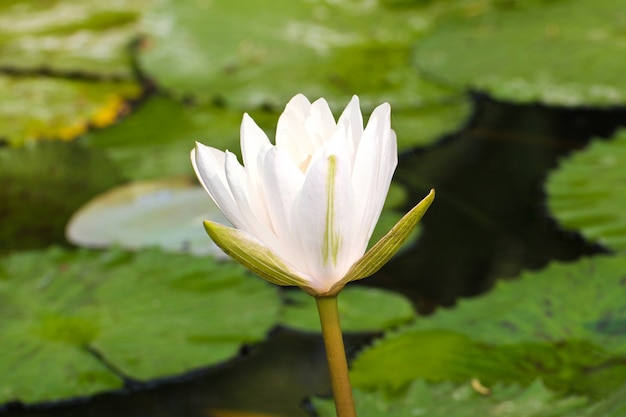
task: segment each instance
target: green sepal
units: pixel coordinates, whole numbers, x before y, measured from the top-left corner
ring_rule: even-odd
[[[394,227],[373,246],[354,264],[343,278],[331,287],[327,294],[336,294],[349,282],[368,277],[375,273],[385,264],[390,260],[408,238],[411,232],[424,215],[427,210],[433,201],[435,196],[435,192],[432,188],[430,193],[396,223]]]
[[[246,233],[240,230],[225,226],[216,222],[204,221],[204,227],[211,239],[228,255],[260,277],[272,283],[283,286],[297,286],[302,287],[306,290],[309,283],[306,279],[296,274],[289,265],[268,248]]]

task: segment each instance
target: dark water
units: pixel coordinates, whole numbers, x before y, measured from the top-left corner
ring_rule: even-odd
[[[369,285],[395,289],[410,296],[422,312],[428,312],[441,305],[450,306],[459,297],[477,295],[489,289],[497,278],[514,278],[521,270],[541,268],[552,260],[572,260],[586,254],[601,252],[602,248],[587,243],[575,234],[561,231],[547,213],[543,184],[546,177],[565,155],[584,146],[594,137],[609,137],[619,125],[626,126],[626,110],[557,109],[538,106],[518,106],[495,102],[483,96],[475,96],[475,115],[462,131],[444,139],[428,149],[418,149],[402,155],[396,178],[409,187],[413,204],[434,187],[437,191],[436,200],[424,219],[422,236],[413,249],[393,261],[374,277],[364,281]],[[302,400],[309,395],[329,393],[323,345],[319,337],[288,332],[277,329],[265,344],[248,348],[239,359],[216,369],[208,369],[186,377],[147,386],[136,386],[122,392],[102,395],[81,403],[26,409],[16,405],[9,406],[0,415],[15,417],[123,416],[128,417],[159,416],[209,416],[217,409],[236,409],[290,416],[307,416]],[[350,337],[348,345],[349,353],[354,355],[371,337]]]

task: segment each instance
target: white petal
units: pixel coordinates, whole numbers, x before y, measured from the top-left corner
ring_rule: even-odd
[[[355,196],[355,206],[359,208],[354,219],[358,230],[355,234],[355,252],[353,256],[359,256],[363,254],[382,210],[392,177],[397,164],[397,147],[394,133],[390,128],[390,110],[388,105],[384,104],[375,109],[365,129],[357,150],[352,175],[352,179]]]
[[[265,198],[273,229],[279,240],[284,241],[291,241],[293,232],[291,226],[291,214],[295,200],[302,187],[304,180],[304,176],[300,170],[285,152],[277,148],[272,148],[265,156],[261,173]],[[287,245],[288,250],[293,245]],[[298,258],[301,254],[297,250]]]
[[[305,127],[305,120],[309,116],[311,104],[302,94],[298,94],[289,101],[285,108],[284,112],[279,116],[276,134],[276,146],[284,150],[289,154],[296,164],[299,164],[306,159],[314,150],[313,144]]]
[[[347,147],[352,160],[354,159],[354,155],[362,136],[363,130],[363,120],[361,111],[359,105],[359,98],[355,95],[346,107],[339,119],[337,124],[340,125],[346,123],[348,127],[348,132],[347,136],[348,142]]]
[[[325,99],[321,98],[311,104],[310,113],[309,117],[305,121],[305,126],[314,147],[319,147],[323,145],[325,141],[330,138],[336,129],[337,125],[327,102]]]
[[[264,132],[263,132],[249,115],[245,113],[242,120],[240,131],[240,141],[243,163],[249,175],[258,177],[259,170],[257,164],[258,155],[262,150],[266,150],[272,145]]]
[[[269,222],[269,215],[266,207],[263,202],[258,200],[250,190],[252,189],[249,179],[245,170],[239,163],[235,155],[227,151],[225,162],[225,172],[227,181],[235,202],[241,213],[243,225],[237,227],[252,235],[268,246],[276,248],[276,239],[270,229]]]
[[[311,286],[321,291],[329,288],[346,273],[356,259],[349,259],[352,228],[353,202],[349,168],[346,163],[333,154],[315,162],[310,168],[304,181],[301,193],[296,200],[292,219],[295,235],[299,242],[299,248],[305,255],[306,266],[297,265],[316,280]]]
[[[191,161],[195,172],[202,185],[212,199],[232,224],[236,227],[240,227],[244,222],[240,211],[229,188],[225,174],[225,153],[214,148],[206,146],[200,143],[196,142],[196,147],[191,152]]]

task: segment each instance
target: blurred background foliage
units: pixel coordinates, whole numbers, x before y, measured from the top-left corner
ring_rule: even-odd
[[[389,101],[402,158],[376,234],[380,235],[433,186],[438,196],[411,243],[377,275],[344,292],[340,300],[360,415],[623,416],[626,412],[626,281],[625,140],[626,112],[626,13],[619,0],[270,0],[108,0],[0,1],[0,376],[0,416],[278,416],[333,415],[323,353],[312,300],[299,292],[271,287],[217,254],[202,235],[201,220],[219,215],[195,182],[187,154],[196,141],[237,152],[240,117],[247,111],[271,137],[282,106],[296,93],[326,98],[337,113],[357,93],[366,117],[378,103]]]

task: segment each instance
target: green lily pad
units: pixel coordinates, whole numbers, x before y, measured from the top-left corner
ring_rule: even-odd
[[[622,76],[626,71],[626,45],[623,41],[626,17],[622,0],[600,0],[591,2],[584,0],[519,3],[514,7],[481,13],[470,19],[458,19],[448,25],[443,25],[418,45],[416,57],[417,66],[434,78],[454,88],[469,88],[485,92],[500,100],[525,103],[536,102],[561,106],[613,106],[626,104],[626,79]]]
[[[117,250],[98,252],[51,249],[43,252],[19,253],[0,260],[0,337],[3,341],[0,347],[0,403],[15,400],[28,403],[66,399],[70,397],[84,396],[121,387],[123,377],[144,381],[181,374],[197,368],[214,365],[235,357],[243,344],[261,341],[277,318],[280,302],[275,289],[249,274],[241,267],[232,263],[217,263],[210,259],[150,250],[132,254]]]
[[[626,414],[626,382],[622,386],[609,396],[598,404],[590,415],[592,417],[620,417]]]
[[[469,120],[472,108],[468,99],[462,95],[450,100],[452,101],[438,105],[430,105],[423,108],[406,110],[402,109],[396,110],[393,102],[392,117],[392,127],[397,134],[398,150],[402,152],[418,146],[425,146],[431,144],[445,135],[451,134],[461,129],[465,123]]]
[[[93,82],[55,78],[23,76],[9,76],[0,74],[0,89],[3,93],[0,99],[0,140],[13,145],[18,145],[43,139],[71,140],[83,133],[90,127],[104,127],[114,122],[119,115],[127,111],[126,100],[137,98],[141,93],[140,85],[130,82]]]
[[[340,293],[338,302],[343,332],[378,332],[396,327],[401,324],[405,324],[415,318],[415,312],[410,301],[400,294],[384,290],[353,285],[347,287]],[[321,332],[320,325],[314,298],[299,290],[293,291],[284,291],[287,303],[282,312],[281,324],[299,330],[309,332]]]
[[[450,380],[461,382],[475,377],[488,384],[500,381],[527,384],[540,376],[550,388],[600,397],[620,385],[626,377],[626,311],[623,301],[626,296],[626,284],[622,274],[626,267],[626,257],[596,257],[569,264],[553,264],[541,271],[525,274],[516,281],[499,283],[491,293],[478,299],[460,301],[454,309],[440,311],[431,317],[420,320],[395,334],[390,335],[362,353],[353,364],[353,380],[356,386],[371,387],[382,385],[398,388],[418,377],[430,380]]]
[[[120,123],[104,129],[89,132],[84,135],[85,141],[92,147],[102,151],[118,164],[124,176],[129,179],[140,180],[179,176],[194,176],[189,159],[189,153],[196,141],[221,149],[227,149],[239,155],[239,134],[243,111],[218,107],[208,104],[183,104],[159,95],[148,100]],[[460,103],[459,107],[432,107],[423,110],[392,112],[392,125],[398,136],[398,145],[401,150],[420,144],[426,144],[455,129],[469,112],[469,106]],[[273,141],[279,113],[258,110],[249,113]]]
[[[90,146],[103,151],[120,166],[121,171],[127,178],[141,180],[180,176],[194,176],[189,154],[196,141],[224,150],[228,149],[239,155],[239,133],[243,113],[208,105],[185,105],[163,97],[156,97],[149,100],[120,123],[109,128],[87,133],[84,138]],[[269,134],[269,128],[274,128],[278,116],[272,113],[258,111],[252,114],[255,120]]]
[[[626,130],[621,130],[611,141],[595,140],[587,148],[572,155],[562,161],[560,167],[551,174],[546,184],[549,210],[564,228],[578,231],[587,239],[600,244],[613,250],[622,252],[626,250],[626,210],[624,206],[626,191]]]
[[[0,5],[0,67],[18,71],[46,70],[58,73],[85,74],[105,78],[116,78],[129,79],[134,78],[129,44],[137,37],[137,24],[142,10],[151,3],[151,0],[113,0],[104,2],[96,0],[87,0],[76,2],[53,0],[42,2],[27,2],[19,0],[5,0]]]
[[[428,384],[419,379],[409,385],[401,394],[391,396],[382,391],[368,392],[356,389],[354,394],[358,416],[363,417],[377,417],[381,416],[392,417],[420,416],[439,417],[473,417],[477,416],[494,417],[581,417],[588,416],[588,400],[581,397],[568,397],[562,398],[549,391],[539,381],[527,387],[497,385],[492,388],[489,395],[483,395],[477,392],[468,384],[460,386],[450,383]],[[330,417],[335,415],[333,400],[312,399],[312,402],[320,417]]]
[[[410,64],[412,43],[430,28],[429,11],[414,14],[364,1],[340,2],[295,2],[287,0],[276,0],[270,8],[262,1],[241,0],[226,2],[182,2],[164,0],[144,15],[143,27],[148,39],[139,55],[142,68],[162,86],[180,97],[192,96],[205,101],[218,100],[239,108],[250,109],[261,105],[280,108],[299,91],[310,97],[326,97],[334,107],[345,105],[352,94],[358,93],[364,107],[369,109],[383,101],[389,101],[399,108],[412,108],[445,103],[459,93],[424,80]]]
[[[229,223],[201,186],[192,184],[188,179],[170,179],[171,180],[135,182],[111,189],[89,201],[73,215],[66,229],[66,235],[69,241],[80,246],[91,248],[106,248],[114,245],[133,250],[153,246],[157,246],[167,251],[189,253],[197,255],[209,255],[225,258],[225,254],[207,235],[202,224],[205,219],[225,224]]]

